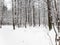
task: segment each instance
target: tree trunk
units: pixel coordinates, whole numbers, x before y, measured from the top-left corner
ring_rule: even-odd
[[[52,27],[51,20],[52,22],[51,17],[51,4],[50,0],[47,0],[48,12],[48,20],[49,30],[53,29],[52,28]]]
[[[33,4],[33,26],[37,25],[35,23],[35,9]]]
[[[15,1],[12,0],[12,14],[13,18],[12,16],[13,22],[13,28],[15,31],[15,16],[14,18],[15,14],[16,14],[14,9],[16,8],[16,6],[14,7],[14,3],[13,2]]]

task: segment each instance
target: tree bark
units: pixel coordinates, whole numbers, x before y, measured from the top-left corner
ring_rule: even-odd
[[[51,10],[50,6],[51,8],[51,4],[50,0],[47,0],[48,12],[48,22],[49,30],[53,29],[52,28],[52,27],[51,20],[52,22],[51,17]]]

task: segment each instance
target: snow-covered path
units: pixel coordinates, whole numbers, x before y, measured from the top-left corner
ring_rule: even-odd
[[[25,29],[26,28],[19,28],[21,29],[16,28],[16,30],[13,30],[12,26],[8,26],[7,28],[7,26],[3,26],[1,30],[0,28],[0,45],[55,45],[55,34],[53,30],[51,31],[50,32],[51,41],[48,35],[46,34],[50,31],[43,26],[39,27],[38,26],[34,28],[33,27],[29,27]],[[51,42],[52,39],[52,44]]]

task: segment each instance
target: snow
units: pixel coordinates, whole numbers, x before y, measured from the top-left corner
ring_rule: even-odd
[[[42,24],[39,28],[39,26],[31,27],[23,28],[25,27],[17,28],[17,26],[15,30],[14,31],[12,26],[11,26],[6,25],[4,26],[0,29],[0,45],[55,45],[55,33],[53,28],[51,31],[49,31],[48,26],[43,26]]]

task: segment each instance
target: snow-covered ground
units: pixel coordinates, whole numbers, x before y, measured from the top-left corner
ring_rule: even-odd
[[[48,28],[49,27],[46,27],[42,25],[39,27],[40,26],[33,27],[23,28],[25,27],[17,28],[17,26],[15,30],[14,31],[12,26],[8,26],[7,25],[3,26],[0,30],[0,45],[55,45],[55,33],[53,28],[50,32]]]

